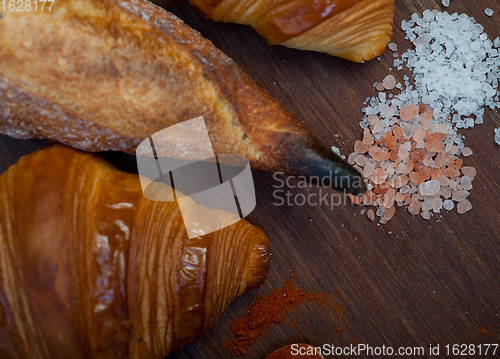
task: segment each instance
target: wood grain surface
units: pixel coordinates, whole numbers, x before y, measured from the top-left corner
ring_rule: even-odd
[[[236,299],[219,320],[198,342],[170,355],[169,358],[231,358],[231,352],[219,345],[229,337],[227,331],[232,319],[241,316],[258,293],[267,294],[288,280],[311,292],[327,293],[339,303],[343,310],[326,312],[311,302],[287,313],[287,319],[251,346],[245,358],[260,359],[283,345],[304,341],[318,346],[327,343],[345,346],[356,343],[397,348],[402,346],[425,347],[427,358],[429,345],[441,345],[441,358],[444,344],[461,344],[500,343],[500,184],[500,147],[493,141],[493,129],[500,126],[500,113],[486,108],[484,124],[465,131],[465,144],[473,150],[473,156],[464,159],[464,165],[476,166],[478,173],[469,197],[474,209],[463,215],[445,211],[427,221],[398,207],[395,217],[386,225],[378,226],[359,213],[362,207],[349,204],[336,206],[322,205],[274,205],[277,201],[273,194],[281,183],[272,173],[253,171],[257,197],[257,207],[248,219],[263,230],[271,240],[272,260],[267,282],[259,289],[251,291]],[[325,144],[338,146],[345,156],[352,152],[354,143],[362,134],[359,122],[362,117],[363,100],[376,93],[372,85],[391,72],[400,82],[406,72],[392,70],[393,53],[388,49],[377,59],[364,64],[352,63],[323,54],[294,50],[279,46],[269,46],[248,26],[216,23],[202,18],[185,0],[156,2],[178,16],[231,57],[266,90],[309,127]],[[490,39],[500,35],[500,3],[496,0],[452,0],[449,8],[442,7],[440,1],[424,0],[396,1],[395,23],[393,41],[398,44],[400,54],[410,46],[400,28],[401,21],[427,9],[467,13],[485,27]],[[39,140],[18,140],[0,135],[0,173],[20,157],[47,143]],[[135,158],[119,153],[105,153],[105,157],[124,170],[135,171]],[[335,192],[324,188],[284,188],[295,196]],[[486,6],[496,11],[491,18],[483,14]]]

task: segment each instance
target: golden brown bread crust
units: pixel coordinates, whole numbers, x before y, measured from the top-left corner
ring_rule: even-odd
[[[394,0],[318,0],[314,1],[306,0],[187,0],[205,16],[217,21],[228,22],[250,25],[272,45],[278,44],[298,49],[322,52],[357,62],[368,61],[381,54],[385,47],[389,43],[392,36],[394,5]]]
[[[248,158],[254,168],[277,170],[287,173],[323,176],[333,170],[335,175],[358,176],[357,172],[316,140],[305,127],[259,87],[229,58],[175,16],[144,0],[59,0],[49,12],[4,13],[0,25],[0,132],[22,138],[38,137],[49,138],[88,151],[120,150],[133,153],[137,145],[149,136],[176,123],[204,115],[215,152],[240,154]]]
[[[5,358],[63,359],[72,358],[137,358],[160,359],[188,343],[195,341],[216,321],[232,300],[249,288],[262,285],[268,270],[269,243],[262,231],[243,220],[216,232],[189,240],[177,202],[151,202],[143,196],[138,176],[119,171],[98,156],[57,145],[25,156],[0,177],[0,310],[0,357]],[[204,208],[204,212],[216,221],[220,219],[221,211]]]

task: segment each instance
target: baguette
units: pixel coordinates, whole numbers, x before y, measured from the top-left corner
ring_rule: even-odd
[[[4,12],[0,19],[0,132],[18,138],[48,138],[87,151],[124,151],[133,153],[140,142],[157,132],[182,121],[204,116],[215,154],[231,153],[245,156],[254,168],[279,171],[292,175],[317,178],[331,177],[332,186],[353,193],[364,193],[365,185],[359,173],[320,142],[298,121],[257,85],[228,57],[207,40],[172,14],[144,0],[57,0],[50,11]]]

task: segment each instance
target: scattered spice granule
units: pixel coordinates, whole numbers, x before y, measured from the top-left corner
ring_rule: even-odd
[[[472,209],[472,204],[466,198],[473,187],[472,182],[476,176],[476,168],[463,165],[463,161],[458,155],[468,156],[472,154],[470,148],[464,147],[460,150],[453,143],[451,129],[446,123],[439,123],[434,116],[434,111],[423,103],[402,105],[400,110],[392,109],[396,115],[399,111],[399,116],[393,116],[390,124],[376,116],[372,115],[368,119],[371,125],[365,127],[363,133],[363,141],[356,141],[353,152],[349,157],[360,169],[368,184],[368,191],[361,197],[350,197],[353,203],[362,205],[378,207],[377,210],[368,209],[365,213],[372,222],[378,215],[380,223],[385,223],[395,216],[396,206],[405,207],[413,215],[419,214],[425,219],[430,219],[432,215],[443,210],[450,211],[456,207],[458,213],[462,214]]]
[[[299,288],[288,279],[281,288],[274,289],[271,294],[265,295],[258,295],[249,306],[245,315],[232,321],[229,332],[233,336],[220,345],[224,348],[231,348],[233,356],[246,355],[247,351],[251,344],[268,331],[272,325],[282,322],[286,318],[285,311],[295,307],[307,301],[315,304],[319,304],[321,309],[329,313],[333,313],[337,316],[342,316],[343,309],[340,304],[332,303],[332,298],[324,293],[309,293]]]

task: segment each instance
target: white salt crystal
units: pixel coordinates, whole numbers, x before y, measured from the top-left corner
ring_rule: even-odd
[[[494,45],[496,48],[500,48],[500,37],[497,37],[494,41]]]
[[[339,156],[340,156],[340,151],[338,147],[334,146],[331,147],[331,148],[334,153]]]
[[[491,16],[495,13],[494,12],[492,9],[488,8],[485,9],[485,13],[487,16]]]
[[[421,195],[427,195],[431,196],[434,195],[440,191],[441,185],[439,181],[437,180],[429,180],[419,185],[419,191]]]
[[[442,0],[442,5],[446,7],[448,7],[450,4],[450,0]]]
[[[496,128],[495,130],[494,128],[494,133],[495,133],[494,137],[495,141],[499,146],[500,144],[500,128]]]
[[[469,177],[465,176],[464,175],[461,179],[461,184],[463,188],[463,189],[468,191],[472,189],[473,185],[472,187],[471,179]]]
[[[445,200],[443,203],[443,208],[448,211],[452,210],[454,207],[454,202],[451,200]]]

